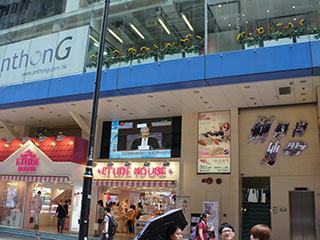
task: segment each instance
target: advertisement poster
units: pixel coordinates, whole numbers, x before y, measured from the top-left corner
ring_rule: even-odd
[[[214,227],[215,237],[216,235],[216,240],[218,240],[218,236],[219,236],[218,232],[219,226],[219,203],[217,202],[203,202],[203,211],[204,213],[208,213],[210,216],[210,217],[207,223],[209,229],[212,225]]]
[[[72,204],[72,208],[71,227],[71,231],[75,232],[79,231],[79,222],[81,210],[82,198],[82,186],[75,186],[74,189],[74,194]]]
[[[72,29],[51,34],[32,39],[14,43],[4,46],[0,46],[0,86],[3,86],[17,84],[24,82],[28,82],[62,76],[82,73],[85,61],[85,58],[89,27],[87,26],[83,26],[78,28]]]
[[[181,208],[184,214],[184,215],[188,222],[188,224],[183,231],[184,236],[185,235],[188,235],[190,232],[189,227],[190,229],[190,209],[189,211],[190,205],[190,197],[178,196],[176,196],[176,207],[177,209]]]
[[[199,113],[198,118],[198,166],[197,173],[230,173],[230,146],[231,136],[230,111],[222,111],[220,112],[215,112]]]

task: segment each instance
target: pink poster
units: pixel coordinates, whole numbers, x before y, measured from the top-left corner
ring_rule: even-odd
[[[231,134],[230,111],[222,111],[220,112],[215,112],[199,113],[198,120],[198,173],[230,173],[230,148]]]

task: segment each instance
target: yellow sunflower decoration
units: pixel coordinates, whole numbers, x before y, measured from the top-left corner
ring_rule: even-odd
[[[261,27],[257,29],[257,31],[259,34],[263,34],[264,33],[264,29],[265,28]]]

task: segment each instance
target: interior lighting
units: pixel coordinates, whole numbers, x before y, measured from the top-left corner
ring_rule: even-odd
[[[163,166],[164,167],[169,167],[170,166],[170,162],[166,161],[164,161]]]
[[[126,167],[130,167],[131,166],[131,162],[127,161],[128,162],[125,162],[124,166]]]
[[[145,39],[144,35],[131,23],[129,24],[132,29],[143,39]]]
[[[109,34],[111,34],[121,43],[123,43],[123,41],[114,31],[109,28],[106,29],[111,33]]]
[[[144,167],[149,167],[150,166],[150,162],[149,161],[145,161],[144,163]]]
[[[89,38],[92,39],[99,47],[100,44],[94,37],[89,34]]]
[[[111,167],[115,164],[111,161],[109,161],[107,164],[108,167]]]
[[[63,132],[59,132],[59,135],[57,137],[57,141],[59,141],[63,140],[64,136],[65,137],[62,133]]]
[[[40,136],[39,138],[39,142],[41,142],[45,140],[46,138],[46,136]]]
[[[158,20],[159,22],[167,33],[169,36],[171,32],[169,30],[165,24],[160,17]]]
[[[221,8],[221,4],[219,4],[218,7]]]
[[[297,7],[294,5],[291,7],[294,9]]]
[[[265,11],[268,13],[271,11],[269,10]]]
[[[52,141],[51,146],[56,146],[56,144],[57,143],[53,142]]]
[[[192,31],[194,31],[193,27],[192,26],[187,18],[183,12],[181,15],[186,24],[187,24],[188,28]]]

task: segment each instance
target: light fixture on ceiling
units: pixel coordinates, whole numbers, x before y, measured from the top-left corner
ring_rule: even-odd
[[[145,161],[144,163],[144,167],[149,167],[150,166],[150,162],[149,161]]]
[[[39,137],[39,142],[41,142],[45,140],[46,138],[47,137],[42,135],[40,136]]]
[[[110,160],[107,164],[107,167],[113,167],[114,163],[111,161]]]
[[[126,167],[130,167],[131,166],[131,162],[130,161],[126,161],[128,162],[125,162],[124,166]]]
[[[92,39],[99,47],[100,44],[93,36],[89,34],[89,38]]]
[[[170,166],[170,162],[166,161],[163,162],[163,167],[169,167]]]
[[[143,39],[145,39],[144,35],[131,23],[129,24],[132,29]]]
[[[191,31],[195,31],[194,30],[191,24],[187,18],[184,13],[181,13],[181,15],[186,24]]]
[[[158,18],[158,20],[161,25],[167,33],[169,36],[171,33],[169,29],[168,29],[164,22],[161,18]]]
[[[65,137],[62,133],[63,132],[59,132],[59,133],[57,137],[57,141],[59,141],[63,140],[64,136]]]
[[[106,29],[110,32],[111,36],[112,35],[121,43],[123,43],[123,41],[114,31],[109,28]]]

